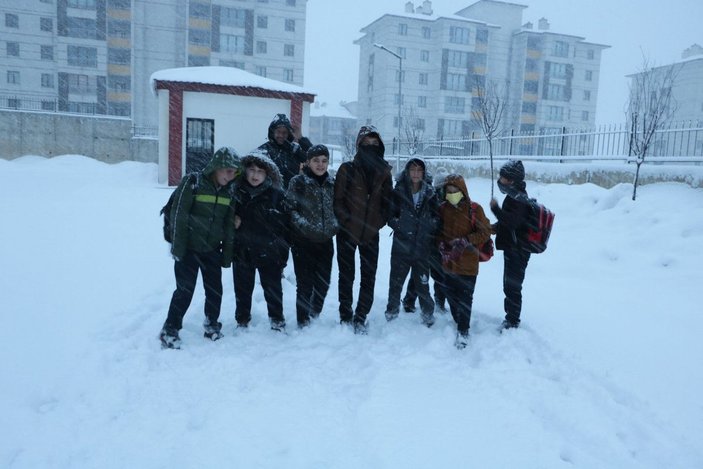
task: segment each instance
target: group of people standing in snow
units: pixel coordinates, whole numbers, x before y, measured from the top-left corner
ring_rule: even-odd
[[[479,268],[479,247],[495,233],[497,249],[504,251],[505,328],[519,327],[522,284],[530,253],[523,249],[528,213],[522,162],[510,160],[501,167],[498,188],[507,196],[501,208],[493,198],[490,207],[498,222],[491,225],[480,205],[471,201],[464,177],[456,174],[437,174],[433,182],[422,159],[410,158],[394,185],[390,166],[384,159],[385,148],[380,133],[371,125],[362,126],[357,135],[354,159],[341,164],[334,178],[328,172],[330,154],[326,146],[299,139],[308,148],[302,148],[286,115],[278,113],[268,128],[268,142],[240,158],[232,148],[221,147],[201,173],[185,176],[173,194],[166,230],[175,264],[176,287],[160,337],[163,348],[179,348],[183,318],[192,300],[199,271],[202,276],[205,292],[204,336],[214,341],[222,337],[220,315],[222,292],[221,269],[232,266],[236,302],[235,319],[239,328],[247,328],[251,319],[252,296],[258,271],[272,330],[285,331],[286,322],[283,310],[282,275],[291,252],[296,280],[296,324],[302,329],[320,315],[329,288],[336,241],[340,322],[359,334],[367,334],[367,317],[372,307],[379,254],[379,230],[387,224],[393,229],[388,300],[384,314],[388,322],[398,318],[401,304],[407,313],[413,311],[418,298],[422,323],[431,328],[436,310],[445,311],[446,303],[457,325],[456,346],[463,349],[468,343],[473,295]],[[360,260],[360,288],[355,308],[353,288],[356,272],[356,250]],[[402,287],[409,274],[408,290],[401,302]],[[434,282],[434,296],[430,291],[430,276]]]

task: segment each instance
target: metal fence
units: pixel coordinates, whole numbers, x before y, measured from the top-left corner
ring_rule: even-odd
[[[499,157],[519,156],[531,159],[550,160],[626,160],[633,156],[630,147],[630,133],[627,124],[601,126],[589,129],[571,129],[564,127],[558,130],[527,132],[508,131],[493,139],[493,155]],[[686,161],[703,162],[703,120],[693,122],[677,122],[663,127],[657,131],[647,157],[658,160],[676,162]],[[488,141],[478,131],[469,136],[455,139],[426,139],[410,142],[401,140],[399,154],[429,157],[457,157],[477,159],[488,157],[489,153]],[[398,150],[395,138],[392,147],[394,155]]]

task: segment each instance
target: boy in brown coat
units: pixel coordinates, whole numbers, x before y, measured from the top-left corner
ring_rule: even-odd
[[[440,207],[440,229],[437,237],[444,273],[444,288],[452,315],[457,324],[456,348],[463,349],[468,345],[469,331],[473,297],[479,266],[479,259],[477,247],[487,241],[492,233],[490,223],[479,204],[471,202],[465,182],[462,176],[454,174],[447,176],[444,184],[445,200]],[[472,210],[475,220],[472,224]]]

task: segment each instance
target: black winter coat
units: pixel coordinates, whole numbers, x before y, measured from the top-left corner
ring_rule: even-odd
[[[297,244],[308,242],[323,242],[332,238],[338,232],[339,224],[333,210],[334,184],[334,178],[327,175],[321,184],[316,179],[309,168],[305,168],[302,174],[296,176],[291,179],[286,196],[286,200],[290,216],[292,232],[292,243]]]
[[[494,225],[494,230],[496,233],[496,249],[500,250],[523,249],[527,249],[527,224],[531,210],[526,192],[522,191],[517,194],[517,199],[511,196],[506,196],[501,207],[490,208],[498,221]]]
[[[259,265],[263,263],[273,263],[284,267],[288,258],[288,215],[286,211],[283,191],[279,187],[270,186],[260,193],[254,196],[247,189],[248,183],[244,181],[236,187],[236,215],[241,218],[241,224],[236,233],[235,261],[248,264]]]
[[[403,171],[393,191],[391,207],[391,215],[388,223],[394,232],[392,255],[399,255],[408,256],[414,259],[428,258],[435,248],[435,236],[439,221],[438,209],[439,203],[436,192],[432,186],[423,181],[420,191],[421,197],[419,208],[414,206],[411,189],[412,184],[406,171]]]

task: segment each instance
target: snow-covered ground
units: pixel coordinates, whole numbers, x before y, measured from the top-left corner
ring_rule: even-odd
[[[703,411],[701,269],[703,238],[703,190],[666,182],[639,188],[637,202],[631,202],[631,185],[620,185],[608,190],[592,185],[528,184],[528,190],[558,214],[548,252],[532,257],[525,282],[523,328],[501,335],[496,330],[502,318],[502,254],[482,266],[476,289],[470,348],[460,352],[453,347],[454,326],[449,315],[441,315],[432,329],[420,325],[418,314],[405,314],[389,325],[383,317],[389,272],[390,231],[384,230],[369,336],[359,337],[338,325],[336,275],[322,317],[303,333],[294,329],[294,285],[284,281],[284,303],[290,329],[286,336],[269,331],[261,289],[256,289],[253,325],[247,333],[235,333],[231,270],[226,270],[222,318],[226,337],[214,344],[201,338],[203,295],[200,288],[185,320],[182,351],[161,351],[157,338],[175,283],[158,212],[170,193],[156,183],[156,165],[138,163],[104,164],[77,155],[47,159],[32,157],[0,162],[0,263],[1,267],[0,390],[0,468],[125,468],[191,467],[342,468],[510,467],[531,468],[703,468]],[[472,197],[487,208],[491,181],[471,178],[467,183]]]

